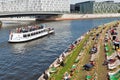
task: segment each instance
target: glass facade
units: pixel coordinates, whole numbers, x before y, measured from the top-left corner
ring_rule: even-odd
[[[114,1],[108,1],[100,2],[90,1],[86,1],[88,2],[84,2],[75,4],[75,11],[79,12],[80,13],[87,14],[91,13],[89,14],[94,13],[118,13],[118,12],[120,9],[120,3],[114,3]]]
[[[86,1],[88,2],[84,2],[75,4],[75,11],[79,12],[80,13],[87,13],[85,14],[89,13],[93,13],[93,6],[94,2],[92,1]]]
[[[51,11],[66,12],[70,12],[70,0],[1,0],[0,3],[0,12],[17,12],[32,11]]]

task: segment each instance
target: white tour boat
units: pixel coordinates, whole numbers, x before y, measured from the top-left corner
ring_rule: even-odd
[[[16,30],[10,32],[9,36],[9,40],[7,41],[12,42],[23,42],[28,41],[41,37],[45,36],[49,34],[54,33],[54,29],[52,28],[46,28],[46,27],[42,25],[40,26],[29,26],[20,28],[16,28]]]

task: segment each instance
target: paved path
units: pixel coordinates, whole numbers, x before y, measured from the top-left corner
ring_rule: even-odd
[[[117,34],[118,32],[117,37],[120,42],[120,24],[116,29]]]
[[[105,32],[105,31],[101,34],[99,42],[100,47],[100,51],[98,56],[97,59],[96,63],[97,61],[96,67],[97,65],[97,72],[98,76],[97,74],[97,80],[107,80],[107,74],[108,70],[107,72],[107,67],[102,65],[105,59],[104,46],[104,38],[105,34],[104,36]],[[102,73],[101,74],[101,72],[102,72]]]

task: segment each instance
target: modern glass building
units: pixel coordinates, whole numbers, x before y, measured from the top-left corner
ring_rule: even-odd
[[[64,12],[70,12],[70,0],[1,0],[0,3],[0,12],[15,12],[30,11],[49,11]]]
[[[86,14],[93,13],[118,13],[118,12],[120,9],[120,3],[114,3],[114,1],[107,1],[101,2],[89,1],[85,1],[87,2],[77,3],[75,5],[75,11],[77,11],[77,12]]]

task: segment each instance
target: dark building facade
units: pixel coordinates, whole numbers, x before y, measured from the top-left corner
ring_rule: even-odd
[[[70,10],[71,12],[75,12],[75,4],[70,4]]]
[[[101,2],[89,1],[85,1],[87,2],[77,3],[75,5],[75,11],[82,14],[87,14],[100,13],[118,13],[120,10],[120,3],[114,3],[114,1],[107,1]]]

